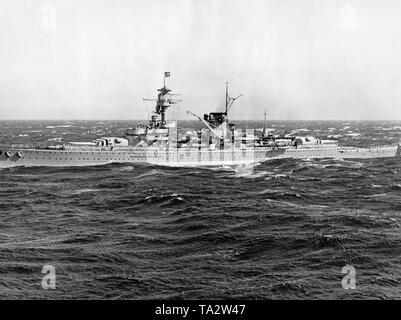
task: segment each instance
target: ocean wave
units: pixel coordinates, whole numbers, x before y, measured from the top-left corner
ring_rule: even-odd
[[[0,169],[0,286],[7,288],[0,293],[0,298],[61,298],[117,298],[138,299],[164,297],[191,298],[224,297],[263,299],[267,297],[287,299],[302,298],[343,298],[347,296],[333,292],[333,284],[341,279],[341,267],[350,264],[363,269],[364,290],[358,291],[358,298],[399,297],[396,258],[401,255],[400,227],[401,221],[401,163],[399,159],[339,160],[319,160],[275,159],[250,168],[177,168],[137,164],[112,164],[84,167],[35,167]],[[374,129],[400,126],[399,122],[360,123],[348,122],[305,122],[300,126],[322,134],[341,134],[341,143],[356,143],[347,131],[362,133],[358,143],[362,147],[377,138],[377,143],[387,142],[385,136],[398,142],[399,131]],[[130,122],[75,121],[73,129],[45,128],[56,123],[40,122],[0,126],[1,139],[8,139],[11,129],[15,139],[25,140],[17,135],[37,131],[36,140],[44,141],[61,136],[60,131],[73,131],[62,136],[67,140],[86,134],[87,138],[93,138],[89,132],[95,129],[130,126]],[[40,272],[44,264],[54,264],[60,277],[60,289],[45,293],[37,281],[43,276]],[[290,132],[300,125],[295,123],[273,122],[271,126]],[[247,123],[248,127],[260,127],[264,124],[259,123]],[[382,270],[378,281],[377,270]]]
[[[61,128],[66,128],[73,127],[73,125],[69,124],[65,125],[61,125],[53,126],[50,125],[45,127],[48,129]]]

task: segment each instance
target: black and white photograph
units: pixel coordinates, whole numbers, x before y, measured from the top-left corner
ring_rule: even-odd
[[[293,300],[401,300],[401,2],[397,0],[11,0],[0,1],[0,300],[109,300],[158,301],[149,309],[149,319],[177,319],[218,315],[243,317],[250,311],[249,301]],[[197,302],[186,307],[185,301]]]

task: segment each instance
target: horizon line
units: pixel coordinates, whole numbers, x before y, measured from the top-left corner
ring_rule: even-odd
[[[149,119],[104,119],[98,118],[100,119],[93,118],[89,119],[65,119],[51,118],[47,119],[45,118],[41,119],[17,118],[11,118],[7,119],[0,119],[0,121],[149,121]],[[390,121],[394,122],[401,121],[401,119],[267,119],[267,122],[272,121],[356,121],[354,122],[365,121],[369,122],[378,121]],[[229,119],[235,121],[265,121],[262,119]],[[167,120],[170,121],[201,121],[194,119],[176,119],[174,120]]]

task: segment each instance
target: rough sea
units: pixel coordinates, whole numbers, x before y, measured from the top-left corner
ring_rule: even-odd
[[[0,170],[0,299],[7,299],[243,299],[401,299],[401,158],[362,160],[274,160],[249,168],[172,168],[141,164],[111,164],[102,166],[53,168],[47,167],[25,167]],[[88,141],[103,136],[121,134],[120,128],[134,126],[137,122],[121,121],[0,121],[0,143],[41,143],[55,138],[73,141]],[[401,122],[367,122],[335,121],[329,122],[271,121],[268,126],[278,132],[291,132],[300,128],[299,134],[335,139],[348,146],[370,146],[396,143],[401,140]],[[54,266],[56,274],[56,289],[43,290],[42,285],[42,268],[46,265]],[[356,273],[356,289],[344,290],[342,267],[354,266]],[[237,122],[237,128],[262,128],[262,122]],[[184,128],[199,127],[199,122],[181,122]]]

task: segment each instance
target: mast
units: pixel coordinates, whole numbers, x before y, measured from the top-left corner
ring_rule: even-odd
[[[170,77],[170,72],[164,72],[163,83],[163,88],[166,89],[165,80],[166,82],[166,77]]]
[[[229,82],[225,82],[226,86],[225,104],[225,112],[223,114],[226,116],[228,116],[228,112],[229,112],[233,104],[238,98],[242,96],[242,94],[238,96],[233,98],[229,96],[228,86]]]
[[[159,89],[158,91],[160,92],[158,96],[157,105],[159,112],[161,115],[161,125],[163,128],[166,123],[166,110],[170,105],[169,101],[168,100],[168,93],[172,90],[167,89],[165,84],[166,78],[170,76],[170,72],[164,72],[163,83],[163,88]]]
[[[225,115],[227,115],[228,111],[228,103],[229,99],[228,92],[228,82],[225,82],[226,86],[226,90],[225,101]]]
[[[197,118],[203,123],[204,123],[209,130],[218,138],[223,139],[227,136],[228,127],[233,131],[233,124],[229,122],[228,116],[228,112],[229,112],[233,104],[238,98],[242,96],[242,94],[238,96],[233,98],[229,96],[229,92],[228,87],[229,82],[225,82],[226,86],[225,95],[225,111],[221,112],[212,112],[208,114],[205,114],[203,119],[199,117],[195,114],[187,110],[187,114],[190,114]]]
[[[263,136],[266,136],[266,109],[265,107],[264,118],[264,123],[263,132]]]

